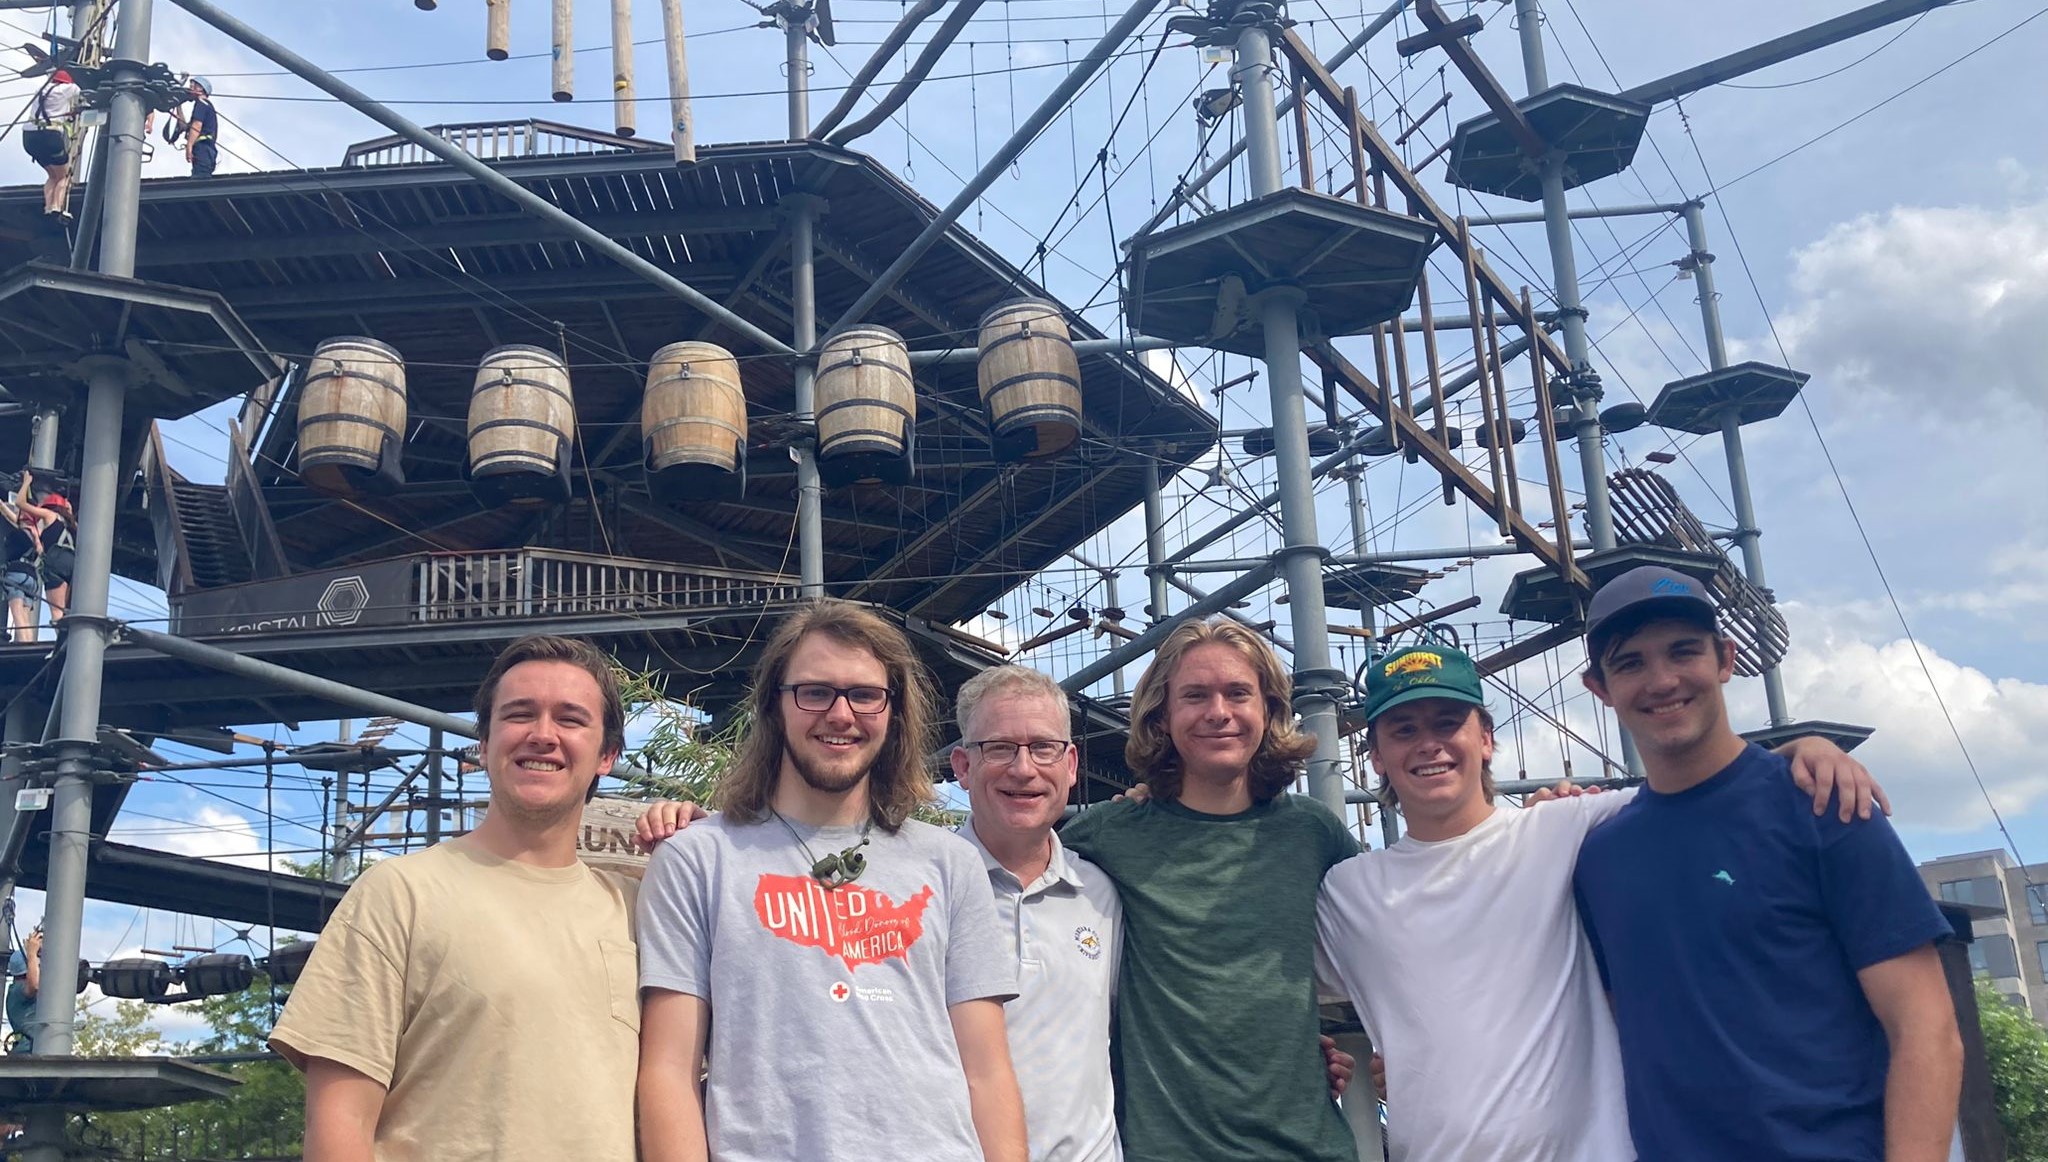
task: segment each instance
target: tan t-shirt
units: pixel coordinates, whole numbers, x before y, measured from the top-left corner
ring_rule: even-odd
[[[331,1059],[384,1083],[389,1091],[374,1138],[377,1162],[634,1162],[634,1098],[639,1020],[632,919],[638,884],[627,878],[585,867],[539,868],[500,859],[459,838],[427,850],[375,864],[352,886],[329,921],[271,1036],[271,1046],[302,1069],[307,1056]]]

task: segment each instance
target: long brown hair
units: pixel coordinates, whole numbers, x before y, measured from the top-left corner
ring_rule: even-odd
[[[1161,797],[1178,799],[1184,778],[1181,760],[1168,732],[1166,707],[1171,679],[1185,655],[1195,647],[1211,643],[1227,646],[1246,658],[1258,676],[1267,718],[1265,734],[1250,763],[1249,789],[1255,803],[1268,801],[1293,784],[1316,747],[1314,738],[1295,726],[1290,676],[1265,640],[1238,622],[1219,617],[1209,621],[1188,621],[1171,632],[1138,682],[1131,700],[1131,730],[1125,753],[1127,765]]]
[[[933,712],[938,700],[932,681],[901,630],[869,609],[846,601],[827,598],[788,616],[770,639],[755,666],[750,693],[751,726],[714,798],[717,808],[740,823],[754,823],[766,818],[778,780],[785,748],[782,687],[790,658],[807,635],[823,634],[844,645],[863,649],[883,664],[892,696],[888,731],[882,748],[867,778],[872,819],[886,830],[897,831],[919,806],[936,801],[926,757],[933,745]]]

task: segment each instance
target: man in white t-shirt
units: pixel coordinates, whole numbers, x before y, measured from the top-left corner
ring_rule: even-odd
[[[1478,672],[1470,657],[1453,648],[1430,646],[1401,649],[1373,663],[1367,679],[1367,748],[1389,808],[1399,803],[1408,834],[1392,847],[1342,862],[1325,876],[1317,909],[1322,968],[1352,1001],[1384,1064],[1392,1162],[1615,1162],[1636,1157],[1629,1133],[1616,1032],[1572,897],[1572,874],[1581,840],[1634,796],[1632,791],[1571,797],[1538,810],[1496,810],[1490,766],[1495,739]],[[1813,793],[1818,814],[1840,781],[1843,817],[1884,801],[1864,770],[1822,739],[1791,743],[1795,779]]]

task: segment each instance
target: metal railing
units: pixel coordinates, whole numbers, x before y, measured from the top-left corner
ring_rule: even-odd
[[[460,123],[427,127],[428,131],[445,139],[475,157],[486,161],[545,156],[667,151],[668,143],[653,143],[604,132],[537,119],[511,121]],[[415,143],[394,135],[354,144],[346,150],[343,166],[360,167],[436,163],[440,160]]]
[[[430,555],[416,559],[414,587],[416,603],[413,620],[423,622],[748,608],[800,600],[800,586],[793,577],[704,566],[684,566],[559,551],[525,549]]]

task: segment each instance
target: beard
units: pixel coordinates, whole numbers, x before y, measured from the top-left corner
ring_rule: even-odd
[[[827,769],[808,760],[794,748],[786,748],[785,753],[794,769],[807,785],[814,790],[831,794],[843,794],[854,789],[868,776],[870,767],[864,765],[847,772]]]

